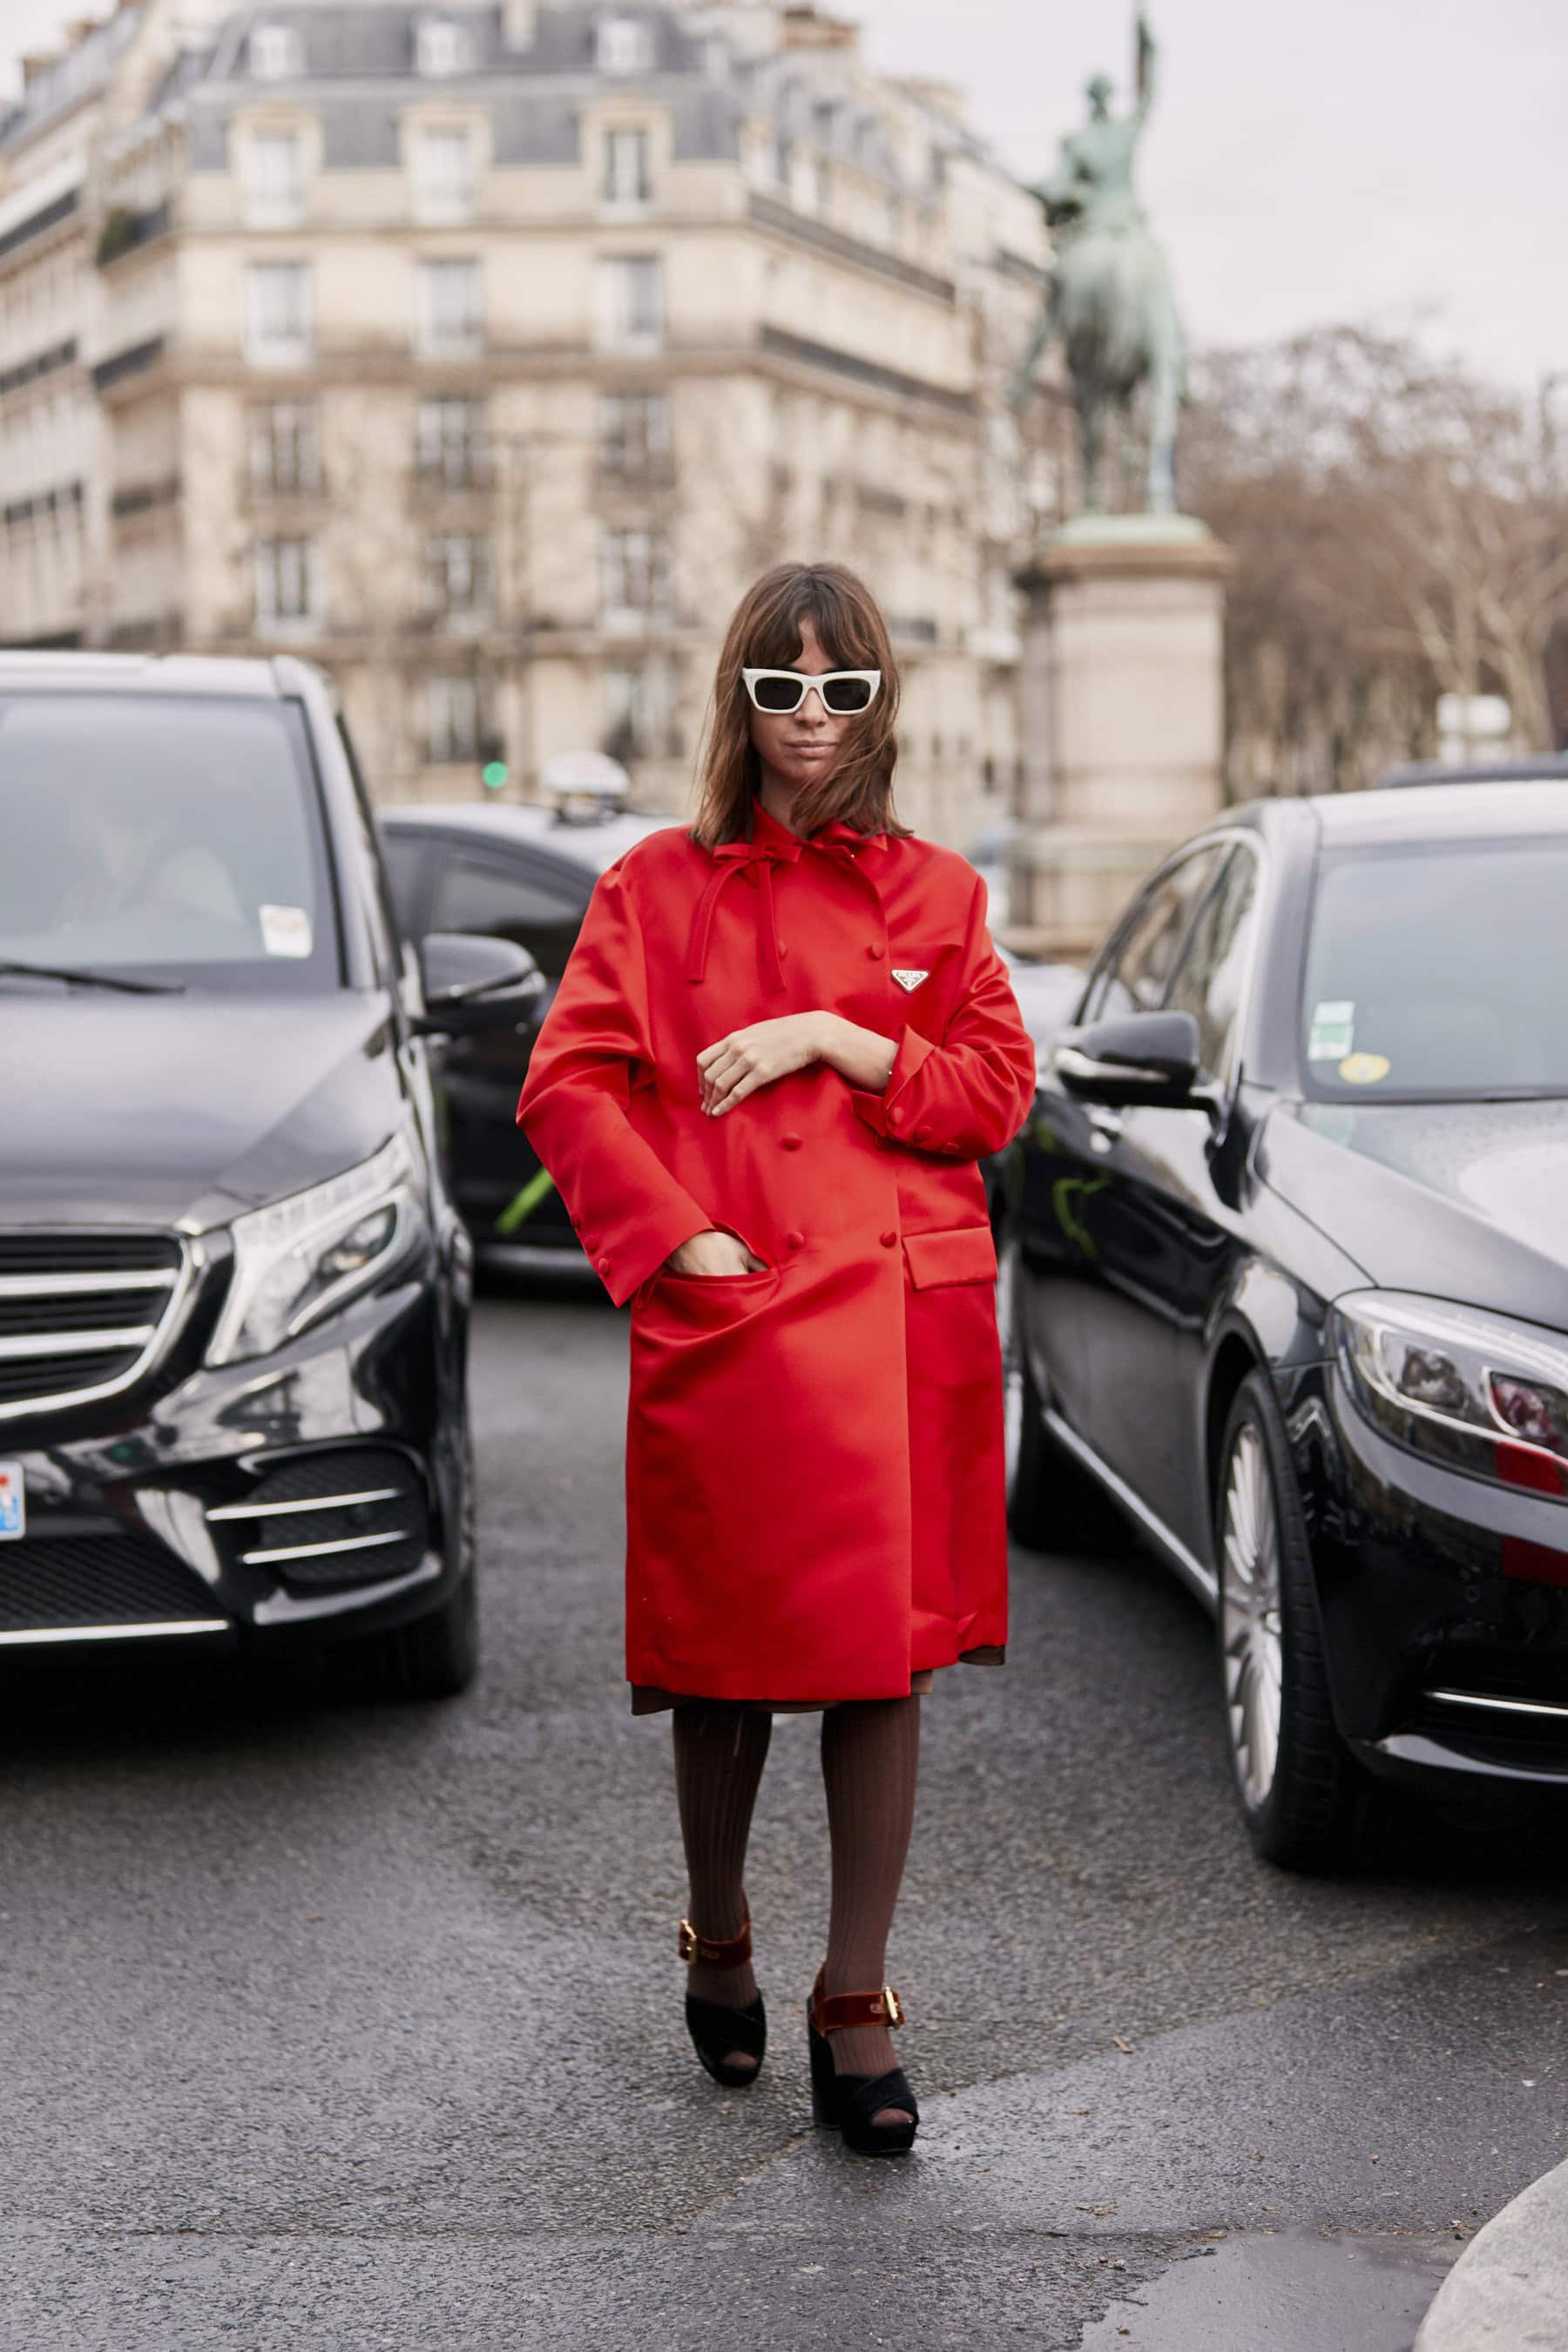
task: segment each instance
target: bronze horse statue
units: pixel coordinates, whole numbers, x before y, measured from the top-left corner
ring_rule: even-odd
[[[1153,100],[1155,48],[1147,20],[1139,15],[1136,105],[1121,119],[1110,113],[1112,82],[1099,74],[1089,83],[1089,121],[1063,141],[1058,169],[1036,192],[1056,236],[1057,268],[1039,321],[1012,387],[1014,402],[1026,398],[1040,355],[1058,338],[1064,345],[1079,425],[1086,512],[1104,512],[1105,425],[1113,413],[1128,426],[1134,395],[1147,383],[1150,444],[1145,510],[1154,515],[1175,512],[1174,453],[1179,410],[1186,390],[1184,344],[1169,266],[1132,189],[1135,152]]]

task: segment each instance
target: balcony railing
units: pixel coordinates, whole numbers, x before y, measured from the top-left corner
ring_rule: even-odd
[[[114,205],[104,220],[94,256],[97,266],[102,268],[170,232],[173,223],[172,210],[167,199],[155,205],[138,210]]]
[[[122,380],[154,365],[163,355],[166,346],[163,335],[156,335],[126,348],[94,365],[89,372],[95,391],[102,394]]]

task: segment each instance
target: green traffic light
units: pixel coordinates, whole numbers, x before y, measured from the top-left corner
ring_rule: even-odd
[[[510,780],[510,771],[506,761],[498,760],[487,762],[481,770],[481,781],[486,789],[493,792],[504,789]]]

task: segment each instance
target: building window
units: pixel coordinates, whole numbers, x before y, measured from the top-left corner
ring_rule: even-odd
[[[458,357],[477,355],[482,349],[481,285],[479,265],[476,260],[423,260],[419,265],[419,347],[425,356]]]
[[[649,134],[646,129],[618,128],[606,131],[604,144],[605,167],[604,195],[605,203],[623,208],[647,206],[652,194]]]
[[[602,396],[600,413],[601,464],[606,473],[632,481],[664,477],[669,471],[671,446],[669,402],[664,394],[636,392],[612,392]]]
[[[489,736],[484,683],[475,677],[439,677],[429,679],[426,688],[427,747],[429,762],[440,764],[472,761],[481,757]]]
[[[280,25],[264,25],[255,27],[248,37],[247,52],[250,73],[254,79],[268,80],[299,79],[304,72],[302,41],[297,28]]]
[[[482,485],[487,474],[487,440],[484,404],[467,397],[444,397],[421,401],[417,415],[416,460],[418,473],[425,480],[450,489],[466,489]]]
[[[310,265],[300,262],[251,264],[248,274],[248,314],[247,357],[255,365],[298,365],[310,359],[313,342],[313,287]]]
[[[603,257],[597,265],[599,348],[633,353],[653,353],[663,347],[664,314],[662,264],[656,256]]]
[[[603,625],[609,629],[634,627],[669,617],[670,587],[667,545],[659,533],[644,529],[626,530],[615,529],[605,531],[602,548]]]
[[[473,219],[478,200],[474,142],[468,131],[460,130],[422,130],[416,136],[413,148],[414,206],[416,220],[426,225],[464,224]]]
[[[479,617],[488,610],[489,600],[489,551],[488,541],[479,535],[463,532],[444,532],[434,535],[427,543],[426,569],[426,609],[437,616],[458,619]]]
[[[259,228],[297,226],[304,219],[306,207],[303,142],[299,132],[251,133],[243,146],[243,186],[246,226]]]
[[[313,626],[320,619],[318,551],[308,539],[288,538],[260,541],[254,550],[255,620],[258,633]]]
[[[305,402],[277,402],[251,411],[250,474],[252,490],[259,495],[286,496],[316,492],[321,487],[315,404]]]
[[[673,734],[673,697],[669,669],[665,662],[654,661],[637,666],[607,668],[604,677],[605,725],[603,748],[613,757],[627,762],[637,759],[673,756],[677,749]]]
[[[607,16],[600,19],[597,29],[596,56],[597,68],[601,73],[620,75],[651,71],[654,64],[654,47],[652,26],[638,18],[621,16]]]
[[[473,64],[473,53],[467,28],[449,19],[433,16],[423,19],[416,27],[416,58],[417,73],[427,78],[447,78],[468,71]]]

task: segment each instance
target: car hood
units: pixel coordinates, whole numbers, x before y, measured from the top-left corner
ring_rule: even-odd
[[[342,991],[325,998],[268,1000],[189,996],[109,999],[77,992],[59,1000],[8,993],[0,1003],[5,1042],[0,1048],[0,1220],[14,1225],[69,1223],[211,1225],[340,1171],[373,1151],[400,1121],[401,1078],[384,997]]]
[[[1257,1165],[1264,1181],[1319,1226],[1382,1286],[1447,1297],[1568,1330],[1568,1100],[1521,1102],[1352,1105],[1291,1102],[1276,1106],[1263,1129]]]

